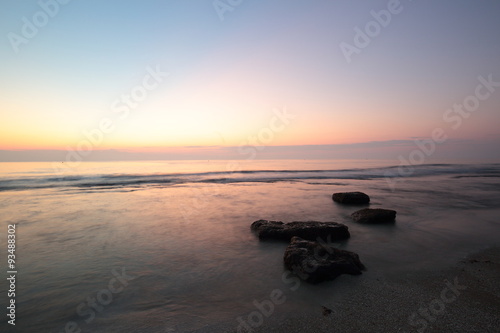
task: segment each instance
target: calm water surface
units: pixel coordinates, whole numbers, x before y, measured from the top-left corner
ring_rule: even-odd
[[[446,164],[418,166],[407,177],[387,179],[386,175],[398,175],[398,169],[382,161],[265,161],[243,162],[217,161],[184,161],[83,163],[76,168],[48,163],[0,163],[0,190],[1,234],[5,237],[8,224],[17,224],[17,332],[62,332],[67,322],[73,322],[84,332],[181,332],[193,330],[209,330],[212,325],[223,322],[237,323],[236,318],[255,310],[252,301],[268,299],[272,289],[281,289],[288,299],[276,312],[276,318],[314,310],[326,299],[341,300],[344,287],[360,279],[373,279],[388,275],[409,274],[418,270],[431,270],[452,264],[466,254],[498,243],[500,232],[500,164]],[[350,229],[351,239],[336,246],[358,253],[368,270],[360,277],[341,276],[337,280],[314,286],[303,284],[296,290],[290,290],[293,284],[282,279],[284,271],[282,260],[286,242],[260,242],[249,230],[250,223],[259,219],[279,220],[284,222],[314,220],[344,222]],[[398,210],[397,220],[394,225],[376,226],[356,225],[348,216],[358,208],[336,205],[330,198],[334,191],[364,191],[372,197],[371,206]],[[0,285],[0,294],[6,295],[7,285],[3,280]],[[6,248],[1,248],[2,259],[7,257]],[[92,306],[92,300],[100,297],[101,302]]]

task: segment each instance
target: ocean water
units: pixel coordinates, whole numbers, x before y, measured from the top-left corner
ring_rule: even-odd
[[[271,291],[278,289],[286,295],[286,302],[276,306],[272,320],[316,310],[325,301],[341,301],[345,287],[353,288],[360,279],[374,279],[386,276],[404,276],[417,271],[438,269],[451,265],[469,253],[500,243],[500,164],[437,164],[400,168],[391,161],[328,161],[276,160],[269,161],[178,161],[82,163],[78,166],[48,163],[0,163],[0,194],[1,238],[6,240],[7,224],[16,224],[16,327],[15,332],[144,332],[212,332],[219,323],[238,326],[237,317],[247,318],[256,308],[254,302],[269,299]],[[259,241],[250,230],[250,223],[259,219],[290,221],[333,221],[347,224],[351,233],[350,240],[334,243],[337,247],[358,253],[367,270],[360,276],[342,276],[333,281],[315,285],[298,283],[285,273],[282,260],[287,243]],[[350,214],[360,208],[338,205],[331,200],[332,192],[363,191],[373,199],[368,207],[395,209],[398,213],[395,225],[358,225],[350,219]],[[0,293],[4,301],[9,287],[3,277],[0,283]],[[7,244],[2,240],[1,257],[3,269],[7,258]],[[6,316],[2,314],[0,325],[9,332]],[[262,325],[266,325],[272,319],[265,316]]]

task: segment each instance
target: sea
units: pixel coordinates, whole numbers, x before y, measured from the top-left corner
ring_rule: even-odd
[[[401,166],[396,161],[354,160],[303,160],[197,161],[146,161],[59,163],[46,162],[0,163],[1,264],[0,295],[3,312],[0,322],[2,332],[215,332],[221,323],[237,332],[245,332],[240,322],[251,320],[263,327],[272,321],[314,311],[324,303],[341,302],[347,288],[354,288],[361,279],[406,276],[422,271],[438,270],[454,264],[469,254],[500,243],[500,163],[448,163]],[[251,223],[260,219],[288,222],[297,221],[333,221],[348,225],[351,236],[348,240],[331,242],[333,246],[357,253],[367,270],[360,276],[343,275],[332,281],[311,285],[296,279],[283,265],[283,253],[288,243],[277,241],[260,241],[250,229]],[[397,210],[396,223],[381,225],[365,225],[354,222],[350,216],[355,210],[367,207]],[[332,193],[361,190],[371,197],[371,204],[363,206],[344,206],[331,201]],[[15,299],[15,326],[8,323],[9,303]],[[282,302],[273,305],[272,314],[264,304],[280,293]],[[8,252],[7,235],[15,233],[15,251]],[[15,275],[14,297],[8,296],[12,287],[10,275]]]

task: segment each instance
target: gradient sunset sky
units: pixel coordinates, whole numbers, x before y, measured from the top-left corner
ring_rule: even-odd
[[[87,133],[94,133],[92,149],[96,156],[107,151],[138,154],[146,159],[160,155],[167,158],[249,158],[247,146],[275,146],[259,157],[392,158],[416,148],[415,140],[430,140],[435,128],[441,128],[447,139],[432,157],[500,158],[500,86],[478,88],[485,79],[500,83],[500,1],[429,0],[401,1],[311,1],[278,0],[274,1],[227,0],[169,1],[121,1],[73,0],[63,5],[53,0],[35,1],[2,1],[0,5],[0,113],[0,160],[47,159],[49,152],[86,149]],[[478,89],[483,97],[475,111],[461,114],[446,110],[467,100],[471,102]],[[123,95],[129,95],[135,90],[136,94],[148,92],[127,109]],[[347,58],[341,45],[360,46]],[[152,70],[166,73],[159,82],[148,76]],[[368,42],[355,34],[370,28]],[[373,13],[383,11],[392,17],[379,14],[383,24],[377,23]],[[108,133],[96,134],[104,120]],[[276,113],[292,115],[284,121]]]

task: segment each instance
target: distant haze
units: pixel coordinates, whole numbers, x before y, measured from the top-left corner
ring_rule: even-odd
[[[250,160],[273,159],[353,159],[392,160],[394,164],[424,164],[428,163],[458,161],[500,162],[500,142],[489,142],[479,143],[471,141],[455,141],[433,146],[430,141],[417,141],[385,142],[373,142],[361,144],[332,145],[280,146],[198,147],[177,147],[151,151],[115,150],[96,150],[85,156],[73,150],[0,150],[0,162],[37,161],[72,162],[91,161],[163,160]]]

